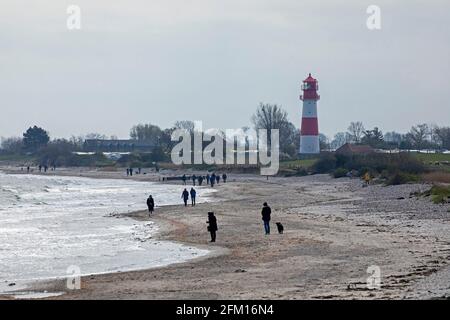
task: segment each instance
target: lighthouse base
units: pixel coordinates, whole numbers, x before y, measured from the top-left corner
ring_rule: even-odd
[[[301,136],[300,141],[300,149],[299,153],[302,154],[319,154],[320,152],[319,136]]]

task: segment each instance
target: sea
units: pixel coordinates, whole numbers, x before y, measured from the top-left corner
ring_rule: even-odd
[[[146,199],[150,193],[155,200],[156,207],[176,204],[180,204],[183,187],[179,185],[121,179],[101,179],[78,177],[52,176],[0,173],[0,292],[11,290],[11,286],[47,279],[62,278],[73,275],[75,269],[77,274],[86,275],[129,271],[164,266],[185,261],[208,254],[208,250],[172,242],[155,240],[155,234],[159,227],[151,221],[139,221],[118,215],[146,209]],[[204,187],[196,187],[198,203],[211,201],[212,189]]]

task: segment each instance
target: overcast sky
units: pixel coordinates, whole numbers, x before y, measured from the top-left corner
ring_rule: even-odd
[[[350,121],[362,120],[367,127],[379,126],[383,131],[407,131],[411,125],[424,122],[450,126],[450,1],[441,0],[424,1],[378,1],[350,0],[346,1],[252,0],[22,0],[2,0],[0,16],[0,136],[20,135],[29,126],[37,124],[48,130],[54,138],[96,132],[127,138],[131,126],[138,123],[154,123],[166,128],[178,120],[202,120],[205,128],[237,128],[250,124],[250,117],[260,102],[281,104],[288,112],[290,119],[296,126],[300,125],[301,103],[299,99],[301,82],[310,72],[319,80],[321,100],[318,105],[320,131],[330,136],[346,129]],[[81,30],[69,31],[66,26],[67,8],[71,3],[81,7]],[[370,31],[366,26],[367,8],[371,3],[381,7],[381,30]]]

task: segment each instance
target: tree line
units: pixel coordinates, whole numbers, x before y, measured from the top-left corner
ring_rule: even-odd
[[[360,144],[369,145],[375,148],[384,149],[417,150],[450,150],[450,127],[440,127],[436,125],[423,124],[419,124],[412,126],[408,133],[401,133],[394,131],[383,133],[377,126],[372,129],[366,129],[361,121],[351,122],[346,132],[338,132],[330,142],[326,141],[330,149],[336,149],[346,143]]]
[[[406,133],[400,133],[393,131],[384,134],[377,126],[372,129],[366,129],[361,121],[350,122],[346,132],[337,132],[331,140],[322,133],[319,137],[321,150],[334,150],[346,143],[361,144],[369,145],[375,148],[387,149],[420,150],[426,149],[443,150],[450,150],[450,127],[439,127],[435,125],[419,124],[411,127],[410,131]],[[68,139],[58,138],[51,140],[48,131],[35,125],[27,129],[21,137],[2,138],[0,152],[10,154],[45,154],[52,153],[56,158],[58,154],[67,154],[83,150],[85,139],[117,139],[117,136],[108,136],[97,133],[91,133],[84,136],[73,136]],[[254,130],[263,129],[268,130],[268,142],[271,142],[270,129],[279,129],[281,160],[296,158],[299,150],[300,130],[288,120],[288,114],[280,105],[274,104],[260,103],[250,120]],[[175,129],[184,129],[193,134],[195,127],[194,122],[188,120],[177,121],[169,128],[161,128],[154,124],[137,124],[130,129],[129,137],[133,140],[149,142],[154,146],[153,153],[156,161],[167,160],[172,149],[176,142],[171,140],[171,135]],[[250,126],[245,126],[240,129],[245,133],[250,130]]]

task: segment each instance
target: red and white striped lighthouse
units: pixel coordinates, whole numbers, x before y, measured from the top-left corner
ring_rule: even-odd
[[[303,82],[302,88],[303,92],[299,99],[303,101],[303,109],[301,127],[300,149],[299,154],[316,154],[320,153],[318,123],[317,102],[321,97],[317,94],[318,86],[318,82],[310,74]]]

